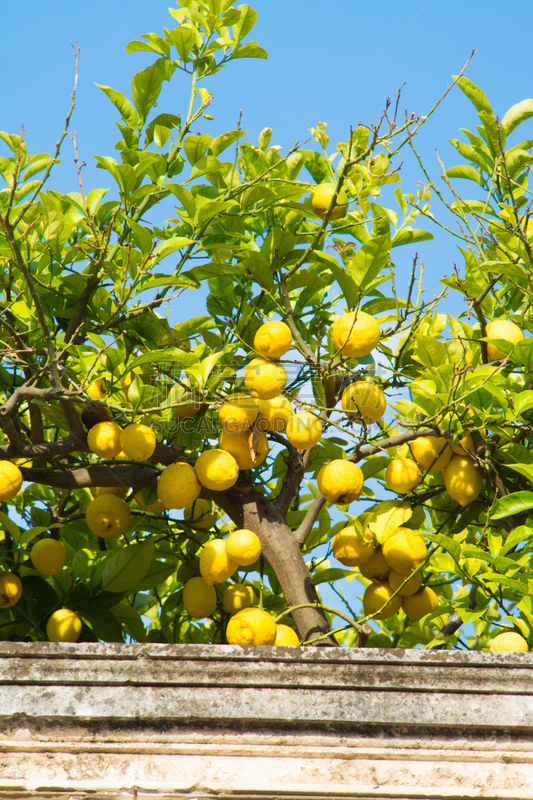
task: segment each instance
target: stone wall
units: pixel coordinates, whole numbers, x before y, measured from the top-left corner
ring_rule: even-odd
[[[115,800],[149,800],[177,798],[369,798],[419,799],[460,798],[533,798],[533,654],[450,653],[413,650],[365,650],[215,646],[18,644],[0,643],[0,799],[25,798]]]

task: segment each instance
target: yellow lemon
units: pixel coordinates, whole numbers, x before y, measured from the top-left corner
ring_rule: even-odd
[[[393,590],[388,582],[384,581],[382,582],[372,583],[366,590],[363,597],[363,606],[365,615],[375,614],[374,619],[381,620],[387,619],[395,615],[399,610],[402,604],[401,596],[397,595],[391,600]]]
[[[10,608],[18,602],[22,595],[22,585],[18,576],[13,573],[6,571],[0,571],[0,609]]]
[[[357,358],[370,354],[380,341],[380,326],[373,316],[359,310],[343,315],[333,323],[331,330],[332,341],[336,350],[341,352],[343,356],[350,358]]]
[[[232,454],[221,448],[214,448],[209,450],[205,450],[196,461],[195,468],[196,475],[202,486],[213,491],[224,491],[232,487],[237,481],[239,474],[239,467],[237,462]]]
[[[368,381],[360,381],[350,384],[344,391],[342,397],[342,407],[348,415],[354,415],[363,418],[365,424],[372,424],[381,419],[386,409],[386,399],[381,389],[375,384]]]
[[[472,433],[468,432],[460,438],[457,444],[450,444],[453,452],[459,455],[465,455],[466,451],[475,452],[475,446]],[[482,428],[479,429],[479,433],[483,439],[486,435],[486,429]],[[469,417],[474,417],[474,412],[470,406],[467,411]]]
[[[199,530],[208,530],[213,527],[219,516],[215,513],[213,503],[206,499],[199,498],[184,509],[184,522],[194,529]]]
[[[94,498],[100,495],[107,494],[111,494],[119,497],[123,499],[127,496],[130,487],[90,487],[90,491],[93,497]]]
[[[284,368],[280,363],[271,361],[261,357],[252,360],[245,369],[244,381],[247,389],[253,396],[262,399],[270,399],[280,394],[285,388],[287,381],[287,374]]]
[[[422,584],[422,572],[420,571],[411,576],[403,588],[399,591],[399,595],[403,597],[415,594],[420,588]],[[409,576],[392,569],[388,577],[389,584],[394,592],[407,580]]]
[[[13,499],[21,489],[23,478],[22,474],[19,468],[10,461],[4,460],[0,462],[0,502],[4,502]]]
[[[226,552],[229,558],[240,566],[248,566],[256,562],[261,554],[261,543],[259,538],[253,531],[246,529],[239,529],[230,533],[226,543]]]
[[[419,437],[413,440],[410,444],[412,453],[416,461],[424,471],[435,472],[442,470],[449,462],[454,453],[444,437],[427,436],[429,437]]]
[[[317,476],[317,484],[321,493],[329,503],[334,503],[340,505],[348,504],[359,498],[363,488],[364,478],[361,469],[353,462],[342,459],[336,459],[323,466]]]
[[[382,581],[386,579],[390,573],[391,568],[385,559],[381,548],[376,550],[370,559],[358,567],[362,575],[368,579],[375,579]]]
[[[230,432],[237,433],[243,432],[251,427],[258,417],[260,409],[259,401],[247,395],[238,395],[226,401],[219,409],[219,419],[224,429]]]
[[[35,568],[43,574],[48,575],[53,575],[60,572],[66,563],[67,555],[65,548],[59,541],[51,538],[47,538],[41,540],[34,544],[31,550],[31,559]]]
[[[284,355],[292,345],[292,335],[289,327],[283,321],[271,321],[262,325],[257,331],[254,338],[254,349],[263,357],[267,359],[277,359]]]
[[[257,422],[256,427],[260,430],[264,432],[268,431],[281,432],[285,431],[288,421],[293,414],[293,410],[291,404],[282,394],[268,400],[260,400],[260,415]]]
[[[46,632],[48,637],[51,642],[63,642],[72,643],[77,641],[80,635],[82,626],[82,621],[78,614],[74,611],[62,608],[56,611],[49,617],[46,627]]]
[[[321,183],[313,191],[310,199],[311,207],[315,214],[323,219],[325,217],[336,189],[336,185],[332,183]],[[337,196],[337,198],[330,215],[329,220],[331,221],[343,218],[346,216],[348,208],[348,197],[345,191],[341,188]]]
[[[393,535],[386,540],[382,547],[383,556],[391,568],[405,575],[409,574],[415,569],[422,564],[427,556],[427,548],[423,539],[413,531],[407,528],[398,528]]]
[[[426,586],[419,589],[413,596],[402,597],[402,607],[407,616],[418,621],[428,614],[436,610],[438,606],[438,597],[430,587]]]
[[[300,641],[298,635],[291,627],[283,624],[276,624],[277,629],[275,643],[274,641],[275,646],[300,646]]]
[[[486,328],[486,338],[489,340],[504,340],[514,345],[523,339],[524,335],[519,326],[508,320],[498,319],[489,323]],[[487,354],[490,361],[496,361],[504,358],[505,354],[501,353],[497,348],[488,341],[487,344]]]
[[[124,428],[120,435],[120,442],[122,451],[127,455],[129,459],[136,461],[145,461],[152,457],[155,450],[157,442],[155,435],[152,429],[145,425],[137,423],[133,423]]]
[[[526,639],[519,634],[513,631],[508,631],[495,636],[491,641],[489,647],[490,651],[495,652],[528,652],[528,645]]]
[[[231,617],[227,626],[226,633],[228,644],[243,645],[274,645],[277,633],[277,627],[273,618],[265,611],[255,608],[250,607],[243,610]]]
[[[105,399],[107,395],[107,392],[104,380],[103,378],[99,378],[92,382],[87,388],[87,393],[91,399],[97,401],[101,401]]]
[[[236,461],[240,470],[247,470],[258,466],[263,463],[267,456],[269,451],[269,444],[265,434],[261,433],[255,447],[255,459],[254,461],[251,444],[251,436],[253,435],[246,431],[242,433],[233,433],[223,430],[220,437],[219,444],[220,449],[226,451],[232,455]]]
[[[192,401],[180,401],[180,403],[173,407],[174,416],[180,419],[185,419],[190,418],[196,416],[202,407],[202,403],[197,401]]]
[[[199,563],[201,573],[206,583],[210,585],[217,583],[223,583],[237,570],[238,564],[230,559],[226,551],[226,542],[221,539],[214,539],[206,544],[202,550]]]
[[[223,596],[223,605],[230,614],[234,614],[257,603],[257,599],[252,586],[246,583],[231,583],[226,589]]]
[[[33,468],[33,463],[32,459],[25,458],[23,457],[11,459],[9,460],[18,467],[21,467],[29,469]]]
[[[443,471],[444,485],[449,496],[463,507],[477,498],[481,491],[483,483],[483,478],[477,470],[473,460],[467,456],[454,455]]]
[[[332,541],[332,549],[334,557],[346,566],[350,567],[363,565],[369,562],[376,552],[376,546],[372,535],[362,539],[357,535],[353,526],[348,526],[335,535]]]
[[[158,499],[146,505],[143,500],[141,491],[137,490],[134,494],[135,501],[136,501],[138,506],[143,510],[145,510],[150,513],[163,513],[166,509],[163,503]]]
[[[129,507],[124,500],[114,495],[105,494],[97,497],[89,504],[86,513],[86,521],[89,528],[93,534],[105,539],[115,538],[123,533],[128,527],[130,523],[131,515]]]
[[[183,603],[188,614],[194,619],[200,619],[211,616],[215,609],[217,604],[217,596],[216,591],[213,585],[208,585],[202,577],[193,577],[185,583],[183,591]]]
[[[390,462],[387,467],[385,475],[385,482],[390,490],[400,494],[405,494],[409,492],[418,485],[421,479],[421,474],[418,466],[416,462],[407,458],[397,458]]]
[[[167,509],[177,509],[184,508],[194,502],[202,490],[202,486],[198,479],[194,468],[185,462],[176,462],[166,467],[160,475],[157,485],[157,493],[159,499]]]
[[[304,450],[312,448],[321,438],[323,431],[322,425],[319,419],[309,412],[299,412],[290,418],[287,425],[286,434],[288,441],[296,448]]]
[[[93,426],[89,431],[87,437],[87,442],[90,450],[96,455],[105,459],[113,459],[121,452],[122,448],[120,439],[121,429],[115,422],[109,421],[103,421]]]

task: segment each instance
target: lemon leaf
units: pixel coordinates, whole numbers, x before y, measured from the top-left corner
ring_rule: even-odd
[[[412,514],[412,510],[407,506],[397,501],[392,500],[380,503],[374,507],[372,518],[368,525],[369,528],[379,543],[382,544],[391,536],[393,532],[405,522],[409,520]]]

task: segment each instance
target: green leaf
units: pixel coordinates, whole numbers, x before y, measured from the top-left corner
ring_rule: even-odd
[[[434,236],[429,231],[421,230],[415,230],[408,226],[403,228],[396,234],[392,240],[392,247],[402,246],[401,245],[433,240]]]
[[[148,571],[142,580],[136,586],[137,591],[145,591],[165,581],[176,571],[178,565],[177,560],[173,559],[168,561],[153,560]]]
[[[478,86],[465,77],[461,77],[457,82],[458,86],[471,101],[478,111],[484,111],[493,114],[492,108],[486,96]],[[451,76],[455,79],[457,76]]]
[[[185,139],[183,147],[187,158],[192,167],[205,154],[207,149],[211,146],[212,138],[209,134],[200,135],[196,134],[191,134]]]
[[[20,537],[21,533],[20,529],[5,513],[0,511],[0,524],[10,535],[15,543],[18,544]]]
[[[123,120],[127,123],[128,127],[135,128],[139,121],[139,117],[132,104],[122,93],[107,86],[98,84],[94,84],[106,94],[119,111]]]
[[[391,245],[391,240],[389,235],[385,235],[374,238],[372,238],[358,250],[356,254],[351,261],[349,268],[350,274],[357,286],[362,287],[377,277],[383,268],[388,265],[389,261]]]
[[[443,534],[425,534],[429,540],[437,545],[441,545],[452,557],[458,564],[461,556],[461,548],[460,544],[450,537]]]
[[[514,515],[533,508],[533,492],[523,491],[519,491],[501,498],[496,502],[489,517],[494,520],[501,519]]]
[[[416,354],[418,358],[424,366],[429,367],[439,366],[447,361],[447,350],[444,343],[431,336],[426,336],[419,333],[416,337]]]
[[[147,642],[146,631],[140,615],[138,611],[126,602],[124,602],[110,608],[110,611],[113,615],[125,628],[129,635],[141,643]]]
[[[250,272],[258,283],[269,291],[272,290],[274,285],[272,271],[270,265],[264,257],[260,253],[254,252],[249,255],[241,264]]]
[[[514,396],[513,400],[516,413],[518,414],[522,414],[529,410],[533,409],[533,390],[525,390]]]
[[[255,41],[239,47],[233,52],[232,57],[233,59],[238,58],[257,58],[266,59],[268,58],[268,54],[266,50],[258,45]]]
[[[501,125],[504,129],[507,135],[508,135],[520,124],[533,116],[533,99],[526,99],[511,107],[506,113],[501,121]]]
[[[518,545],[522,544],[533,538],[533,528],[524,525],[521,525],[511,531],[508,535],[502,548],[501,553],[502,555],[506,555],[510,551]]]
[[[167,37],[176,48],[179,55],[182,60],[187,60],[189,54],[194,46],[197,42],[197,32],[192,28],[185,25],[180,25],[180,26],[169,31],[165,29],[165,33]]]
[[[483,179],[475,168],[465,165],[459,165],[446,170],[446,174],[448,178],[461,178],[471,180],[483,186]]]
[[[109,592],[123,593],[134,589],[147,573],[152,561],[154,549],[154,543],[151,535],[141,542],[129,545],[119,549],[106,559],[102,582],[102,590]]]
[[[492,173],[493,164],[490,158],[481,151],[467,144],[451,138],[449,141],[465,159],[469,160],[477,166],[483,171],[489,174]]]
[[[216,157],[228,147],[246,134],[244,131],[232,131],[225,133],[218,136],[213,140],[210,146],[211,154]]]
[[[327,568],[325,569],[318,569],[312,574],[313,582],[316,586],[322,583],[331,583],[342,579],[353,573],[351,569],[331,568]]]
[[[237,7],[236,8],[240,15],[239,19],[232,24],[232,30],[234,39],[238,42],[242,40],[252,29],[255,25],[257,20],[257,12],[248,5],[244,4]]]
[[[176,251],[182,248],[196,243],[196,240],[183,237],[174,236],[159,243],[153,253],[153,258],[156,262]]]
[[[371,509],[371,517],[368,523],[368,527],[373,533],[379,543],[383,544],[395,530],[409,520],[412,515],[412,510],[408,505],[396,500],[392,500],[379,503]]]
[[[143,122],[147,117],[149,112],[157,100],[161,91],[162,83],[170,78],[175,68],[167,59],[158,59],[155,63],[144,70],[135,75],[132,82],[132,95],[135,106]]]

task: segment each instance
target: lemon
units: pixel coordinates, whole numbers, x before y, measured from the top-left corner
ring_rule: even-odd
[[[188,614],[194,619],[200,619],[211,616],[215,609],[217,604],[217,596],[216,591],[213,585],[208,585],[202,577],[193,577],[185,583],[183,591],[183,603]]]
[[[120,435],[120,442],[122,451],[127,455],[129,459],[136,461],[145,461],[152,457],[155,450],[157,442],[155,435],[152,429],[145,425],[137,423],[133,423],[124,428]]]
[[[398,594],[390,601],[393,591],[388,582],[384,581],[382,582],[372,583],[366,590],[363,597],[363,606],[365,615],[375,614],[374,619],[381,620],[387,619],[395,615],[399,610],[402,604],[402,599]],[[384,606],[382,611],[379,610]]]
[[[513,631],[508,631],[495,636],[491,641],[489,647],[490,651],[495,652],[528,652],[528,645],[526,639],[519,634]]]
[[[219,409],[219,419],[224,429],[230,432],[237,433],[243,432],[251,427],[258,417],[260,409],[259,401],[248,395],[238,395],[226,401]]]
[[[184,521],[191,527],[197,530],[208,530],[213,527],[219,516],[215,513],[213,503],[206,499],[199,498],[184,509]]]
[[[185,462],[176,462],[166,467],[159,477],[157,485],[157,492],[159,500],[162,502],[166,509],[177,509],[184,508],[194,502],[202,490],[202,486],[198,479],[194,468]]]
[[[416,461],[424,471],[435,472],[442,470],[449,462],[454,453],[444,437],[427,436],[429,437],[418,437],[411,442],[411,451]]]
[[[6,571],[0,571],[0,609],[10,608],[18,602],[22,595],[22,585],[18,576],[13,573]]]
[[[486,328],[486,338],[496,340],[504,340],[515,345],[525,337],[519,326],[508,320],[498,319],[489,323]],[[487,354],[490,361],[496,361],[504,358],[505,354],[501,353],[497,348],[488,341],[487,344]]]
[[[377,579],[381,581],[385,580],[388,576],[390,574],[391,568],[385,559],[381,548],[376,550],[370,559],[358,567],[363,576],[369,579]]]
[[[361,469],[353,462],[342,459],[336,459],[323,466],[317,476],[317,484],[321,493],[329,503],[334,503],[340,505],[348,504],[359,498],[363,488],[364,478]]]
[[[90,491],[93,497],[94,498],[100,495],[107,494],[114,495],[123,499],[127,496],[130,487],[90,487]]]
[[[277,628],[275,621],[267,612],[259,609],[250,607],[243,610],[231,617],[227,626],[226,633],[228,644],[243,645],[274,645],[276,640]]]
[[[420,481],[421,475],[419,468],[416,462],[407,458],[397,458],[390,462],[387,467],[385,475],[385,481],[389,489],[399,494],[406,494],[416,487]]]
[[[99,378],[92,382],[87,388],[87,393],[91,399],[97,401],[101,401],[105,399],[107,395],[106,385],[103,378]]]
[[[271,399],[280,394],[285,388],[287,381],[287,374],[284,368],[280,363],[271,361],[261,357],[252,360],[245,369],[244,382],[247,389],[253,396],[262,399]]]
[[[35,568],[43,574],[48,575],[53,575],[60,572],[66,563],[67,555],[65,548],[59,541],[51,538],[47,538],[41,540],[34,544],[31,550],[31,559]]]
[[[438,597],[430,587],[426,586],[419,589],[413,596],[402,597],[402,607],[407,616],[418,621],[428,614],[434,612],[438,606]]]
[[[231,454],[237,463],[240,470],[247,470],[259,466],[267,457],[269,450],[269,443],[264,433],[260,434],[255,447],[255,452],[256,458],[254,462],[251,445],[251,434],[246,431],[242,433],[233,433],[223,430],[220,437],[219,444],[220,449]]]
[[[202,407],[202,403],[197,401],[191,401],[187,399],[179,402],[173,409],[174,416],[180,419],[190,418],[196,416]]]
[[[258,602],[252,586],[246,583],[231,583],[226,589],[223,596],[223,605],[229,613],[234,614],[243,609],[254,605]]]
[[[261,542],[259,538],[253,531],[246,529],[239,529],[230,533],[226,543],[226,552],[229,558],[240,566],[248,566],[256,562],[261,554]]]
[[[82,625],[82,621],[78,614],[74,611],[62,608],[56,611],[49,617],[46,627],[46,632],[48,637],[51,642],[65,642],[72,643],[77,641],[81,632]]]
[[[450,497],[464,507],[477,498],[481,491],[483,483],[483,478],[477,470],[473,460],[467,456],[454,455],[443,471],[444,484],[447,492]]]
[[[143,500],[141,491],[137,490],[134,494],[134,498],[138,505],[141,509],[151,513],[163,513],[166,509],[163,503],[158,499],[146,505]]]
[[[122,448],[120,437],[122,428],[114,422],[108,421],[103,421],[93,426],[89,431],[87,437],[87,441],[90,451],[100,457],[106,459],[113,459],[121,452]]]
[[[453,452],[459,455],[466,455],[465,451],[475,452],[475,446],[472,433],[468,432],[460,438],[457,444],[450,444]],[[482,428],[478,430],[481,437],[486,437],[486,429]],[[467,411],[469,417],[474,417],[474,412],[470,406]]]
[[[298,635],[291,627],[283,624],[276,624],[277,629],[275,643],[274,641],[275,646],[300,646],[300,641]]]
[[[344,391],[342,397],[342,407],[348,415],[355,415],[363,418],[365,424],[372,424],[381,419],[386,409],[386,399],[381,389],[375,384],[368,381],[360,381],[350,384]]]
[[[315,214],[323,219],[325,217],[336,189],[336,185],[332,183],[321,183],[313,191],[310,199],[311,207]],[[348,197],[345,191],[341,188],[337,196],[336,202],[331,212],[329,219],[331,221],[346,217],[348,207]]]
[[[84,406],[81,413],[81,420],[86,429],[89,430],[97,424],[106,421],[111,421],[111,415],[107,407],[93,403],[91,403]]]
[[[347,567],[360,566],[369,562],[376,552],[376,546],[373,537],[369,536],[362,539],[357,535],[353,526],[350,526],[343,529],[336,534],[332,541],[332,548],[334,557]]]
[[[264,432],[268,431],[281,432],[285,431],[288,421],[293,414],[293,410],[291,404],[282,394],[268,400],[260,400],[260,415],[257,422],[256,427],[260,430]]]
[[[226,542],[221,539],[214,539],[206,544],[202,550],[199,563],[201,573],[206,583],[210,585],[217,583],[223,583],[237,570],[238,564],[230,559],[226,551]]]
[[[124,500],[114,495],[105,494],[97,497],[89,504],[86,513],[86,521],[89,528],[93,534],[105,539],[115,538],[123,533],[128,527],[130,523],[131,515],[129,507]]]
[[[304,450],[311,449],[321,438],[323,431],[322,425],[319,419],[309,412],[299,412],[290,418],[287,425],[286,434],[288,441],[296,448]]]
[[[237,481],[239,474],[239,466],[233,455],[224,449],[213,448],[202,453],[197,460],[195,466],[196,475],[202,486],[213,491],[224,491],[232,487]]]
[[[21,489],[23,478],[22,474],[18,466],[9,461],[0,461],[0,502],[4,502],[13,499]]]
[[[33,460],[27,458],[21,457],[19,458],[10,459],[10,461],[18,467],[21,467],[29,469],[33,468]]]
[[[360,310],[343,315],[333,323],[331,330],[332,341],[336,351],[341,352],[343,356],[350,358],[362,357],[371,353],[379,343],[380,337],[380,326],[373,316]]]
[[[420,570],[412,576],[407,582],[403,588],[399,591],[399,595],[403,597],[410,596],[416,593],[420,588],[422,584],[422,574]],[[394,593],[397,590],[409,576],[392,569],[387,579]]]
[[[262,325],[257,331],[254,338],[254,349],[263,357],[267,359],[277,359],[284,355],[292,345],[292,335],[289,327],[283,321],[271,321]]]
[[[385,541],[382,547],[383,556],[391,568],[403,574],[407,575],[423,563],[427,556],[427,549],[424,540],[418,535],[408,528],[398,528],[394,534]]]

